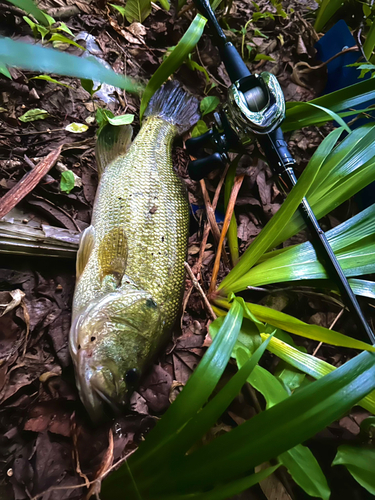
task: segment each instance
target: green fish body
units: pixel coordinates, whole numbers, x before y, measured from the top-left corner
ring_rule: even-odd
[[[94,421],[103,417],[103,400],[115,407],[123,405],[140,377],[169,333],[179,311],[184,285],[184,262],[187,250],[189,211],[186,193],[182,182],[173,169],[171,154],[173,138],[197,121],[197,101],[171,82],[158,91],[150,103],[147,116],[139,133],[127,152],[117,153],[125,150],[130,138],[129,128],[115,131],[117,140],[98,139],[97,149],[98,169],[102,170],[93,210],[92,223],[83,233],[77,257],[77,280],[73,303],[73,319],[70,334],[70,350],[75,367],[77,384],[81,398]]]

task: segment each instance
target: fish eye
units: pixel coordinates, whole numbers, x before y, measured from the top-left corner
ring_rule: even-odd
[[[139,380],[140,376],[139,371],[135,368],[128,370],[125,375],[125,380],[127,385],[133,386],[136,385]]]

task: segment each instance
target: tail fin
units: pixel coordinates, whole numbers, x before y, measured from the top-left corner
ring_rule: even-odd
[[[189,129],[199,120],[200,116],[198,109],[198,100],[183,90],[179,83],[175,81],[169,81],[164,85],[154,94],[149,103],[144,116],[146,117],[157,116],[172,124],[177,126],[178,133],[181,134]]]

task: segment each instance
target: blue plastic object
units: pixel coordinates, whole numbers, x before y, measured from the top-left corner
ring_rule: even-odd
[[[358,79],[360,72],[357,67],[347,67],[349,65],[357,62],[360,56],[360,52],[354,51],[340,55],[327,65],[327,82],[323,94],[327,94],[357,83],[361,80]],[[340,20],[314,45],[317,50],[317,60],[325,61],[346,48],[357,46],[356,42],[344,20]],[[372,183],[357,194],[355,198],[361,209],[366,208],[375,202],[375,183]],[[368,122],[368,119],[363,118],[354,122],[351,128],[355,128]],[[375,103],[375,100],[370,100],[357,107],[357,109],[364,109]],[[349,121],[354,117],[346,117],[345,121]],[[371,77],[369,72],[364,79]],[[371,114],[375,118],[375,112]]]

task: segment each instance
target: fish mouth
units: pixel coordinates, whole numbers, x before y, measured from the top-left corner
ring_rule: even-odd
[[[117,415],[121,413],[121,405],[117,402],[118,397],[115,385],[110,395],[107,391],[103,390],[103,376],[101,372],[102,366],[96,367],[90,366],[90,353],[82,349],[78,354],[77,386],[79,391],[80,397],[91,418],[94,423],[98,423],[113,414]]]

